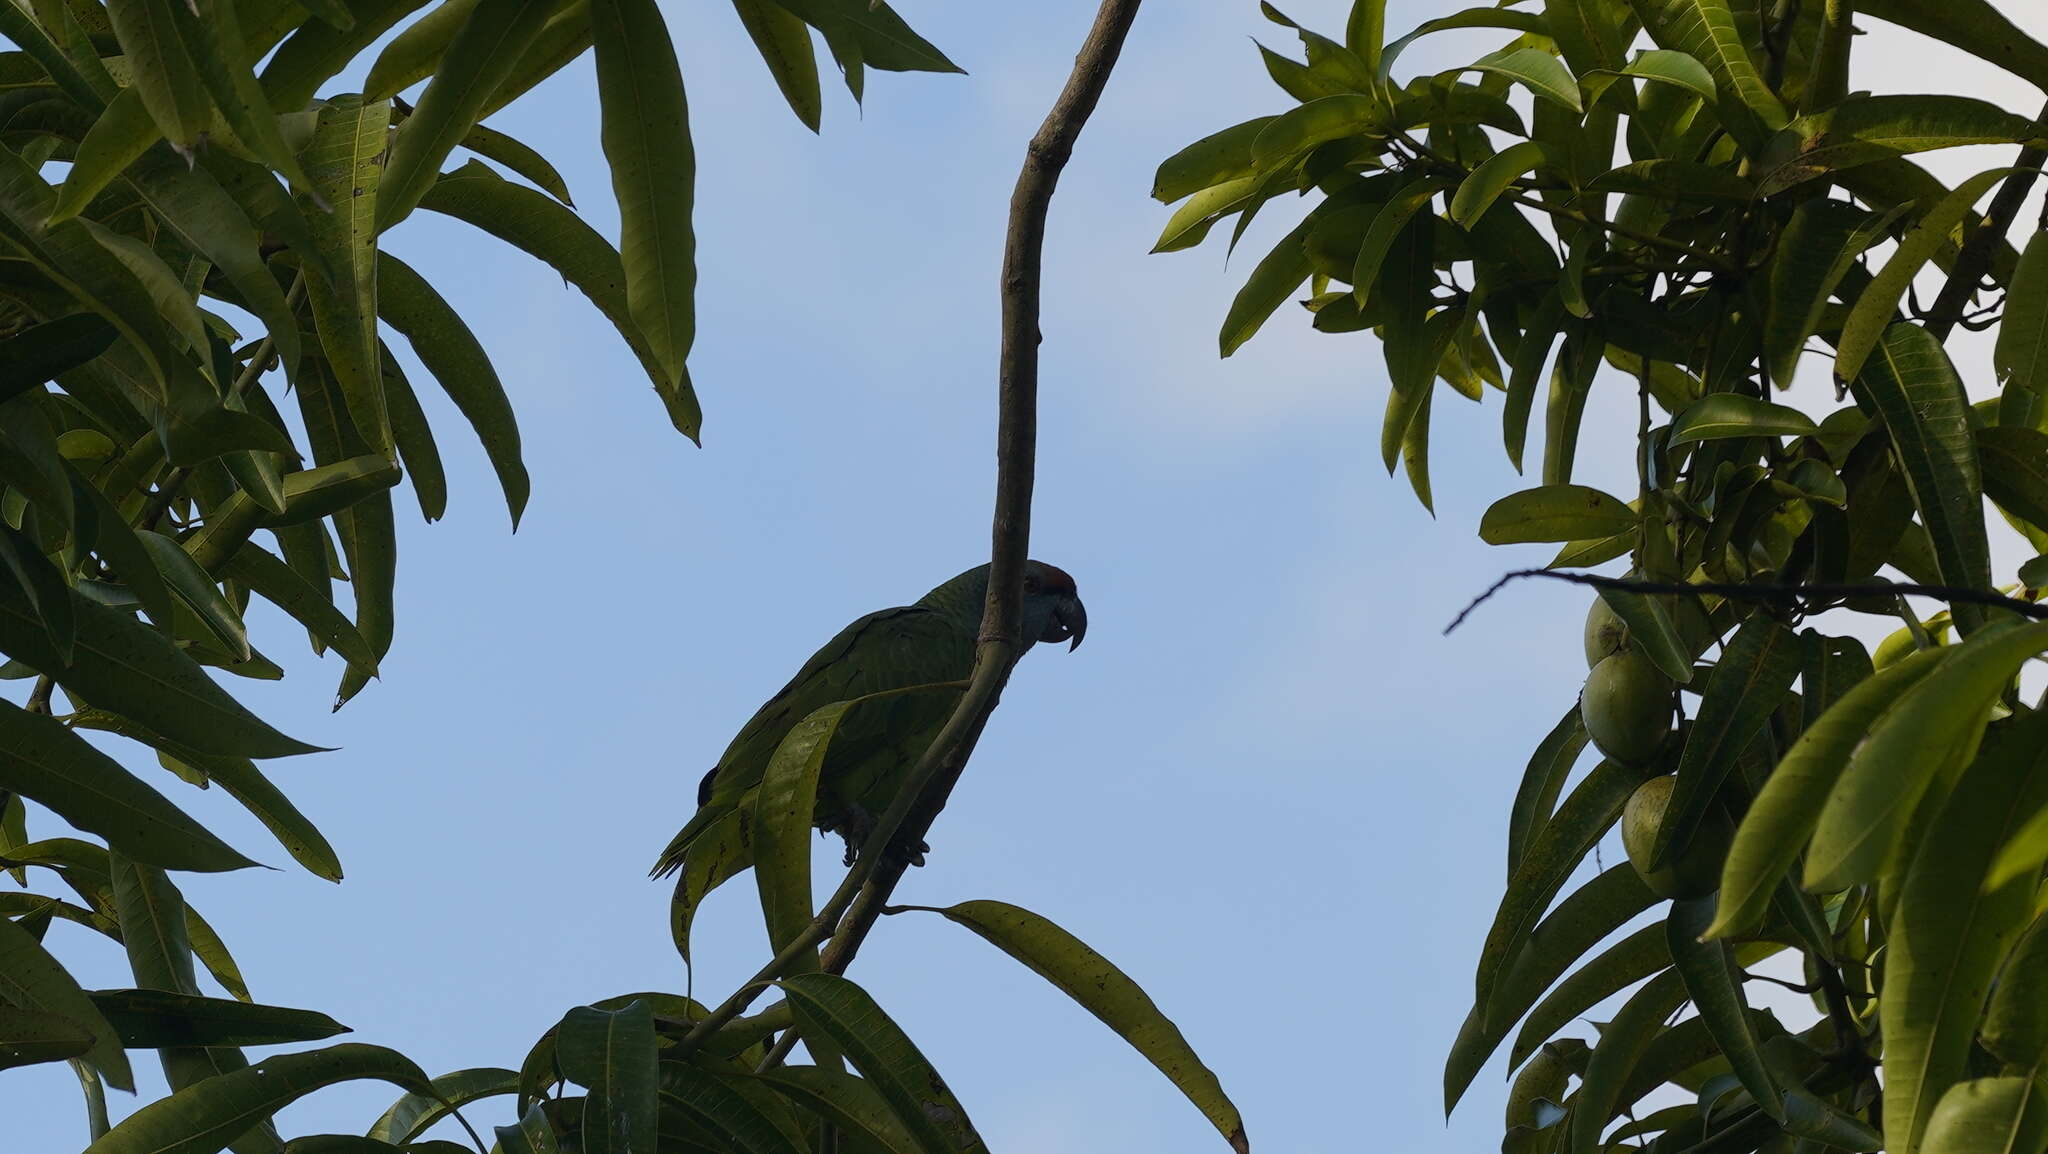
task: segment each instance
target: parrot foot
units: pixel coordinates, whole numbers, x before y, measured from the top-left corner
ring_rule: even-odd
[[[874,817],[865,807],[856,805],[850,807],[834,832],[841,836],[845,844],[843,865],[850,868],[858,859],[860,849],[874,829]],[[900,842],[893,842],[885,851],[885,861],[892,861],[909,866],[923,867],[930,846],[920,840],[912,850],[902,847]]]

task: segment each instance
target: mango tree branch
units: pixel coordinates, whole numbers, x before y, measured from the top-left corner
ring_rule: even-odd
[[[1029,542],[1030,506],[1034,480],[1042,243],[1051,195],[1076,139],[1101,96],[1141,0],[1103,0],[1064,89],[1031,143],[1012,199],[1000,288],[1002,298],[997,490],[992,532],[991,573],[971,679],[952,715],[917,763],[905,787],[876,822],[847,876],[809,924],[747,983],[693,1027],[670,1054],[678,1058],[694,1051],[822,940],[833,938],[823,962],[830,972],[842,972],[905,870],[908,855],[895,848],[918,845],[959,777],[1021,651],[1022,586]]]
[[[992,530],[991,572],[976,658],[977,682],[985,668],[996,672],[987,702],[963,699],[953,719],[958,722],[972,706],[978,713],[964,747],[942,751],[947,767],[920,795],[913,815],[897,845],[918,845],[957,782],[969,752],[1021,650],[1022,585],[1028,550],[1032,489],[1034,485],[1043,243],[1051,198],[1080,133],[1099,101],[1139,7],[1139,0],[1103,0],[1066,84],[1030,143],[1012,196],[1001,278],[1001,331],[997,491]],[[906,854],[896,853],[868,880],[821,959],[827,972],[843,973],[904,873]]]
[[[2048,151],[2030,144],[2021,148],[2013,161],[2014,171],[2005,177],[1986,214],[1965,241],[1939,293],[1925,315],[1925,326],[1938,340],[1945,341],[1955,325],[1963,319],[1982,278],[1989,269],[1999,244],[2003,241],[2040,172],[2044,160],[2048,160]],[[2039,116],[2048,120],[2048,105]]]
[[[1604,589],[1656,595],[1717,596],[1733,600],[1801,605],[1835,602],[1854,597],[1914,595],[2004,609],[2035,620],[2048,620],[2048,602],[2028,601],[1977,588],[1875,581],[1847,584],[1761,585],[1757,584],[1658,582],[1545,569],[1527,569],[1508,572],[1463,609],[1443,631],[1446,635],[1460,626],[1473,611],[1511,582],[1524,578],[1545,578]]]

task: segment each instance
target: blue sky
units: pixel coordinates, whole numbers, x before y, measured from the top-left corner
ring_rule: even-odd
[[[986,555],[992,464],[998,266],[1004,211],[1023,145],[1063,79],[1093,6],[922,3],[905,10],[970,76],[870,76],[866,109],[835,93],[816,139],[790,116],[724,5],[666,5],[690,88],[699,177],[700,325],[692,366],[707,415],[701,450],[672,433],[630,355],[588,302],[540,265],[463,226],[420,212],[387,239],[476,323],[517,405],[535,492],[516,536],[467,428],[415,370],[453,480],[448,520],[428,527],[403,503],[398,639],[379,681],[336,716],[326,711],[340,666],[304,653],[298,630],[272,615],[251,624],[288,679],[234,688],[287,732],[341,750],[268,767],[337,845],[349,878],[333,888],[293,868],[182,879],[186,892],[234,948],[258,1000],[319,1008],[429,1069],[511,1065],[569,1005],[685,980],[666,934],[667,889],[644,869],[693,807],[696,780],[755,706],[846,620],[921,592]],[[1469,1003],[1472,965],[1504,881],[1504,817],[1527,753],[1577,696],[1583,595],[1552,586],[1517,588],[1447,639],[1442,624],[1501,571],[1545,554],[1487,549],[1472,532],[1491,498],[1521,486],[1499,450],[1497,402],[1436,406],[1434,519],[1378,463],[1381,358],[1370,338],[1314,335],[1292,307],[1232,360],[1215,357],[1214,331],[1242,275],[1294,218],[1275,205],[1227,269],[1220,247],[1148,257],[1166,212],[1146,197],[1156,162],[1196,136],[1288,103],[1265,79],[1249,37],[1292,49],[1249,1],[1150,5],[1054,202],[1047,250],[1040,464],[1033,553],[1075,573],[1092,617],[1085,653],[1043,649],[1026,659],[901,901],[1001,898],[1055,918],[1143,983],[1223,1079],[1259,1149],[1469,1151],[1498,1142],[1500,1079],[1485,1074],[1447,1129],[1439,1109],[1441,1058]],[[912,915],[884,923],[853,969],[946,1074],[996,1151],[1221,1150],[1203,1119],[1101,1024],[964,930]],[[616,236],[587,58],[493,120],[557,162],[588,220]],[[698,994],[721,997],[765,956],[750,884],[722,890],[699,921]],[[58,1066],[6,1075],[17,1149],[61,1152],[84,1144],[71,1074]],[[363,1131],[396,1091],[345,1085],[289,1110],[286,1132]],[[1633,428],[1633,394],[1595,391],[1580,479],[1623,486],[1627,451],[1593,452],[1600,431]],[[229,799],[166,787],[262,861],[291,863]],[[127,984],[119,951],[61,924],[51,935],[88,985]],[[1442,67],[1486,40],[1415,48],[1409,68]],[[1290,3],[1304,25],[1340,29],[1346,3]],[[1414,1],[1393,5],[1392,28],[1438,12]]]

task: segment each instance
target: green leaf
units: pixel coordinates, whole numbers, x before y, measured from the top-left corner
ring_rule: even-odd
[[[349,7],[355,18],[350,28],[312,22],[302,23],[274,50],[260,76],[265,97],[272,108],[288,112],[307,108],[322,85],[350,66],[369,47],[406,16],[425,5],[426,0],[351,0]],[[252,37],[251,48],[260,50],[263,40]]]
[[[510,75],[490,99],[483,112],[483,118],[487,118],[580,57],[591,47],[591,20],[589,3],[575,0],[562,6],[549,20],[523,54]]]
[[[1256,333],[1269,316],[1304,283],[1315,269],[1304,244],[1314,222],[1312,218],[1303,222],[1283,237],[1257,265],[1232,302],[1219,335],[1221,356],[1229,357]]]
[[[1754,150],[1769,133],[1783,126],[1788,118],[1782,103],[1757,71],[1726,0],[1630,0],[1633,7],[1658,48],[1684,53],[1702,63],[1713,77],[1719,97],[1720,119],[1745,150]]]
[[[2048,554],[2044,554],[2022,564],[2017,573],[2022,584],[2035,589],[2048,588]]]
[[[1647,1047],[1667,1019],[1686,998],[1686,990],[1677,972],[1667,972],[1648,982],[1627,1000],[1602,1032],[1584,1074],[1569,1122],[1569,1144],[1564,1148],[1572,1154],[1590,1154],[1599,1149],[1599,1137],[1620,1104],[1623,1089]]]
[[[1715,75],[1700,60],[1685,52],[1666,49],[1651,49],[1640,52],[1623,70],[1621,74],[1681,87],[1710,102],[1717,98]]]
[[[1171,203],[1200,191],[1222,184],[1252,178],[1257,168],[1252,147],[1260,135],[1276,118],[1268,116],[1255,118],[1210,135],[1187,146],[1161,163],[1157,170],[1151,195],[1161,203]]]
[[[1756,190],[1748,180],[1724,168],[1669,158],[1655,158],[1628,163],[1595,177],[1585,186],[1588,192],[1611,192],[1665,199],[1746,203],[1754,198]]]
[[[332,648],[347,660],[374,674],[377,667],[376,654],[351,621],[335,607],[324,592],[313,586],[281,559],[252,543],[245,543],[219,570],[221,576],[235,581],[278,606],[305,627],[322,644]]]
[[[1946,1089],[1929,1117],[1920,1148],[1950,1154],[2007,1154],[2011,1151],[2034,1149],[2048,1142],[2048,1111],[2044,1111],[2041,1083],[2032,1076],[2007,1075],[1959,1082]]]
[[[1898,323],[1887,330],[1880,345],[1857,379],[1857,386],[1884,422],[1934,547],[1936,563],[1945,584],[1983,588],[1990,586],[1989,546],[1983,515],[1983,488],[1962,385],[1941,344],[1921,326]],[[1967,633],[1984,615],[1979,606],[1956,605],[1957,620]]]
[[[283,175],[293,188],[307,191],[311,184],[283,137],[278,120],[250,66],[251,55],[244,40],[236,0],[171,0],[170,9],[214,106],[235,136],[268,166]]]
[[[602,122],[602,140],[621,217],[621,250],[629,308],[664,375],[659,384],[681,395],[690,392],[685,362],[694,338],[695,244],[692,219],[696,167],[682,80],[665,22],[654,0],[591,0]]]
[[[1632,530],[1639,522],[1638,514],[1620,499],[1588,486],[1564,484],[1542,486],[1516,492],[1494,502],[1482,516],[1478,534],[1483,542],[1494,545],[1534,542],[1562,542],[1604,537]]]
[[[144,103],[164,136],[182,153],[190,153],[210,124],[212,110],[201,75],[178,31],[172,11],[173,0],[108,0],[107,12]]]
[[[2048,230],[2037,231],[2030,239],[2009,283],[1993,353],[1994,374],[2003,389],[1999,413],[1999,425],[2048,431]]]
[[[1603,760],[1567,797],[1544,830],[1536,836],[1501,901],[1483,946],[1475,981],[1476,1005],[1488,1007],[1505,967],[1527,942],[1537,920],[1586,854],[1614,824],[1643,775],[1638,770]]]
[[[1550,100],[1576,113],[1583,113],[1577,82],[1563,63],[1550,53],[1535,48],[1523,47],[1497,57],[1489,57],[1470,65],[1469,69],[1505,76],[1527,88],[1539,98]]]
[[[1593,326],[1572,320],[1566,322],[1566,338],[1552,370],[1549,395],[1546,400],[1545,427],[1546,436],[1542,476],[1547,486],[1569,484],[1587,398],[1604,353],[1604,339]],[[1560,295],[1569,312],[1570,295]]]
[[[719,1076],[681,1063],[668,1062],[661,1065],[660,1104],[680,1111],[683,1115],[727,1140],[737,1154],[808,1154],[810,1146],[785,1109],[774,1109],[784,1104],[770,1096],[766,1103],[740,1091],[741,1079]]]
[[[560,1154],[552,1127],[541,1104],[536,1101],[520,1118],[515,1126],[499,1126],[494,1128],[499,1148],[506,1154]]]
[[[1676,901],[1666,921],[1667,943],[1675,968],[1715,1043],[1762,1112],[1774,1119],[1783,1119],[1786,1109],[1780,1089],[1764,1062],[1752,1014],[1743,995],[1742,976],[1729,947],[1717,941],[1701,941],[1701,935],[1716,913],[1714,895]]]
[[[817,133],[821,124],[822,106],[818,68],[808,26],[795,14],[765,0],[733,0],[734,7],[757,51],[792,111],[805,126]]]
[[[1831,892],[1873,878],[1897,845],[1914,808],[1938,774],[1973,747],[1984,726],[1988,709],[2025,661],[2048,649],[2048,622],[2018,626],[1950,647],[1937,667],[1880,716],[1854,749],[1820,816],[1805,867],[1806,889]]]
[[[1810,199],[1795,209],[1777,245],[1769,273],[1769,308],[1764,311],[1764,336],[1769,379],[1779,389],[1791,386],[1805,341],[1817,330],[1833,293],[1864,251],[1882,239],[1908,206],[1901,205],[1874,215],[1841,200]]]
[[[1977,174],[1935,203],[1903,237],[1884,265],[1859,294],[1838,337],[1834,374],[1837,381],[1854,382],[1862,371],[1866,360],[1889,332],[1898,305],[1915,276],[1953,236],[1983,194],[2013,170],[2000,167]]]
[[[377,215],[390,115],[389,102],[366,103],[348,96],[331,101],[319,110],[311,142],[300,156],[316,192],[334,207],[331,212],[308,212],[314,242],[331,267],[332,281],[308,275],[307,293],[323,348],[354,424],[374,452],[390,457],[393,446],[382,390],[377,332]]]
[[[477,0],[447,46],[413,112],[404,120],[391,144],[381,183],[377,185],[374,208],[377,232],[386,231],[408,216],[439,174],[441,164],[477,123],[487,100],[502,83],[555,7],[526,0]]]
[[[843,1071],[801,1064],[768,1070],[761,1074],[768,1084],[799,1108],[828,1120],[842,1131],[888,1154],[919,1154],[919,1148],[871,1083]]]
[[[78,145],[74,161],[60,189],[47,223],[56,224],[76,216],[164,135],[144,103],[141,87],[123,88],[94,121]]]
[[[2048,527],[2048,434],[2036,429],[1999,425],[1975,430],[1976,449],[1982,472],[1982,482],[1985,493],[2002,508],[2039,528]]]
[[[644,1001],[635,1001],[610,1013],[587,1006],[570,1009],[557,1031],[557,1060],[564,1075],[590,1091],[581,1138],[584,1154],[624,1154],[648,1148],[657,1129],[657,1044],[651,1009]]]
[[[1708,814],[1721,785],[1741,752],[1762,730],[1771,713],[1778,707],[1801,670],[1801,647],[1796,634],[1761,613],[1746,620],[1727,642],[1703,695],[1679,759],[1676,783],[1651,849],[1651,869],[1670,863],[1675,852],[1687,846]]]
[[[515,1094],[519,1072],[503,1068],[485,1067],[454,1071],[432,1079],[430,1090],[410,1092],[398,1099],[367,1131],[370,1138],[400,1145],[410,1142],[455,1110],[472,1102],[491,1097]]]
[[[1748,932],[1760,926],[1778,881],[1792,868],[1819,818],[1821,809],[1861,739],[1904,693],[1921,682],[1946,655],[1940,649],[1921,650],[1863,680],[1806,727],[1786,752],[1738,826],[1724,864],[1718,916],[1706,935],[1717,938]]]
[[[2025,1069],[2035,1068],[2048,1054],[2048,946],[2048,920],[2038,916],[2013,947],[2000,972],[1983,1017],[1982,1040],[1989,1051],[2009,1065]],[[1996,890],[2024,871],[2000,869],[2005,853],[1995,860],[1985,883]],[[2019,845],[2039,819],[2039,813],[2007,842],[2007,851]],[[2025,857],[2037,861],[2047,855],[2037,848]]]
[[[1450,203],[1449,219],[1468,229],[1489,210],[1501,194],[1512,184],[1548,161],[1545,145],[1532,141],[1519,141],[1479,163],[1459,186]]]
[[[693,398],[666,389],[664,372],[628,310],[625,276],[618,254],[599,234],[563,205],[540,192],[505,181],[479,162],[471,162],[443,176],[421,201],[421,207],[459,218],[544,261],[591,299],[632,348],[668,406],[671,422],[686,435],[695,438],[697,423]]]
[[[27,326],[0,341],[0,403],[47,382],[101,355],[119,335],[104,318],[89,312],[70,314]]]
[[[56,959],[50,956],[35,937],[10,919],[0,918],[0,995],[17,1007],[55,1014],[83,1027],[94,1041],[84,1059],[115,1088],[134,1091],[133,1072],[111,1025]]]
[[[1511,881],[1530,843],[1550,819],[1557,796],[1588,741],[1579,710],[1574,703],[1531,755],[1511,810],[1508,838],[1508,876]]]
[[[556,168],[540,153],[509,135],[478,124],[462,138],[462,147],[496,162],[538,186],[566,205],[574,206],[564,179]]]
[[[1475,1004],[1460,1030],[1445,1064],[1444,1081],[1447,1114],[1510,1030],[1553,982],[1604,938],[1658,901],[1627,862],[1608,869],[1567,897],[1528,935],[1528,943],[1504,971],[1487,1005]],[[1657,965],[1668,965],[1668,954]]]
[[[79,829],[104,837],[111,847],[147,862],[168,868],[201,871],[231,871],[256,864],[225,844],[154,789],[55,720],[0,701],[0,786],[42,804]]]
[[[54,1013],[23,1009],[0,1003],[0,1069],[64,1060],[87,1054],[95,1043],[92,1035],[81,1025]]]
[[[408,338],[412,348],[474,429],[499,479],[515,529],[530,493],[530,481],[521,456],[520,436],[512,406],[485,350],[460,316],[432,286],[412,268],[388,253],[378,254],[378,302],[382,319]]]
[[[370,1079],[388,1081],[408,1089],[426,1089],[429,1081],[416,1065],[397,1052],[383,1047],[357,1043],[343,1043],[322,1049],[277,1055],[249,1067],[200,1082],[142,1107],[86,1149],[88,1154],[212,1154],[251,1125],[252,1120],[264,1119],[310,1092],[343,1081]]]
[[[851,44],[858,49],[858,59],[866,65],[883,71],[964,72],[939,50],[912,30],[888,4],[876,0],[775,0],[821,32],[830,44]]]
[[[1919,152],[1953,147],[2026,141],[2040,135],[2034,123],[1986,101],[1946,94],[1858,95],[1792,122],[1766,146],[1758,163],[1764,174],[1758,183],[1761,194],[1770,195],[1817,176]]]
[[[177,542],[149,530],[139,530],[136,535],[149,553],[166,585],[173,595],[187,607],[228,652],[239,660],[249,660],[251,653],[245,627],[233,606],[212,579]]]
[[[154,989],[95,990],[88,995],[113,1027],[125,1047],[145,1049],[180,1047],[267,1045],[319,1040],[349,1031],[347,1027],[316,1011],[271,1006]]]
[[[0,649],[54,678],[94,704],[121,712],[167,737],[204,751],[255,757],[277,757],[317,751],[317,747],[290,739],[256,718],[210,680],[200,668],[159,633],[129,615],[77,597],[72,604],[77,623],[77,656],[72,663],[57,661],[38,622],[15,594],[0,586]]]
[[[2002,837],[2048,797],[2048,715],[2037,714],[1995,733],[1935,818],[1907,873],[1887,930],[1884,995],[1877,1005],[1885,1058],[1884,1128],[1890,1149],[1909,1154],[1923,1148],[1921,1138],[1942,1095],[1965,1075],[1972,1041],[2001,959],[2029,918],[2034,887],[2031,876],[2016,878],[1986,892],[1981,884]],[[1925,684],[1931,688],[1943,677],[1944,669]]]
[[[1709,393],[1694,402],[1675,417],[1671,423],[1669,442],[1673,446],[1711,440],[1755,436],[1803,436],[1818,433],[1818,427],[1805,414],[1794,408],[1735,393]]]
[[[1409,183],[1379,208],[1356,254],[1351,279],[1361,307],[1379,299],[1373,296],[1376,286],[1395,299],[1406,296],[1418,323],[1429,302],[1434,224],[1426,218],[1418,223],[1415,215],[1448,185],[1433,178]]]
[[[1552,346],[1561,332],[1565,314],[1560,293],[1553,290],[1546,292],[1518,341],[1510,358],[1510,370],[1503,413],[1504,439],[1508,458],[1518,473],[1522,471],[1528,424],[1538,381],[1541,377]]]
[[[780,982],[793,1009],[810,1017],[891,1106],[921,1147],[928,1152],[971,1149],[982,1144],[963,1107],[914,1044],[860,986],[836,975],[816,973],[787,977]]]
[[[1051,921],[1011,904],[984,900],[961,903],[936,911],[955,923],[963,925],[1042,976],[1078,1004],[1090,1011],[1157,1067],[1204,1114],[1234,1148],[1248,1149],[1242,1119],[1217,1080],[1179,1031],[1136,983],[1100,954]]]
[[[369,100],[382,100],[395,96],[418,82],[433,77],[451,42],[463,29],[478,6],[478,0],[447,0],[431,9],[390,39],[373,62],[363,83],[363,96]],[[554,5],[542,4],[536,6],[545,9]],[[517,56],[505,64],[508,69]]]
[[[1343,94],[1324,98],[1301,105],[1266,122],[1251,143],[1252,171],[1262,176],[1281,171],[1293,161],[1319,145],[1372,131],[1385,121],[1382,106],[1376,98],[1358,94]]]
[[[1671,966],[1671,957],[1663,924],[1643,925],[1570,973],[1529,1010],[1519,1031],[1507,1059],[1512,1067],[1553,1039],[1559,1031],[1620,991]],[[1644,908],[1663,901],[1645,890]]]

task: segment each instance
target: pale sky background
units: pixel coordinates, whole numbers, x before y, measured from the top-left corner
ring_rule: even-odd
[[[127,759],[246,852],[285,869],[179,879],[235,951],[258,1001],[320,1009],[437,1072],[518,1061],[571,1004],[684,982],[666,932],[667,885],[644,880],[645,867],[693,808],[695,782],[756,705],[848,619],[907,600],[986,555],[992,460],[997,265],[1006,203],[1022,148],[1063,79],[1093,8],[1076,0],[1006,6],[907,0],[905,14],[970,76],[870,75],[865,111],[833,92],[819,139],[789,115],[724,4],[665,5],[684,63],[699,162],[700,333],[692,365],[707,415],[702,450],[671,432],[628,351],[582,297],[532,260],[445,218],[418,213],[388,239],[471,319],[514,395],[535,493],[516,537],[467,427],[416,370],[452,479],[449,519],[426,528],[403,497],[398,639],[378,682],[337,716],[326,712],[340,665],[305,654],[300,631],[270,613],[251,623],[288,680],[232,688],[288,733],[341,750],[266,767],[337,845],[349,877],[337,888],[309,877],[226,797],[190,790]],[[1036,555],[1073,571],[1092,615],[1086,652],[1037,651],[1025,662],[900,901],[1006,900],[1052,917],[1122,966],[1173,1016],[1241,1107],[1255,1149],[1473,1151],[1497,1145],[1503,1091],[1496,1062],[1446,1128],[1440,1109],[1440,1063],[1470,1000],[1472,965],[1503,886],[1505,815],[1528,752],[1577,696],[1581,591],[1531,583],[1505,594],[1449,639],[1441,626],[1502,570],[1548,559],[1549,548],[1488,549],[1473,534],[1481,510],[1519,482],[1499,450],[1499,406],[1442,397],[1434,417],[1435,519],[1378,465],[1383,363],[1370,337],[1316,335],[1291,305],[1229,362],[1216,359],[1214,332],[1239,282],[1300,209],[1271,205],[1227,269],[1220,246],[1148,257],[1166,210],[1147,199],[1154,165],[1190,139],[1291,103],[1266,80],[1249,37],[1296,51],[1250,0],[1150,4],[1059,191],[1048,246]],[[1050,986],[959,928],[915,915],[881,925],[853,971],[945,1073],[995,1151],[1221,1151],[1219,1137],[1159,1074]],[[594,225],[616,235],[587,57],[492,121],[551,156]],[[1856,83],[1891,90],[1959,84],[2032,113],[2034,89],[1907,36],[1865,38]],[[76,1151],[86,1134],[70,1071],[54,1065],[0,1077],[13,1150]],[[715,1001],[765,956],[751,883],[723,889],[699,922],[697,992]],[[1635,398],[1612,385],[1596,390],[1578,479],[1629,489],[1627,454]],[[286,1133],[364,1131],[397,1091],[355,1083],[323,1092],[284,1114]],[[50,938],[88,987],[130,984],[117,947],[60,922]],[[1400,75],[1461,63],[1501,40],[1490,32],[1418,44]],[[1347,3],[1296,0],[1288,15],[1338,35]],[[1959,357],[1983,396],[1987,359],[1978,340]],[[1396,0],[1390,30],[1445,10]],[[2009,161],[2000,151],[1948,160],[1944,175]],[[502,1099],[469,1111],[479,1128],[510,1120]]]

